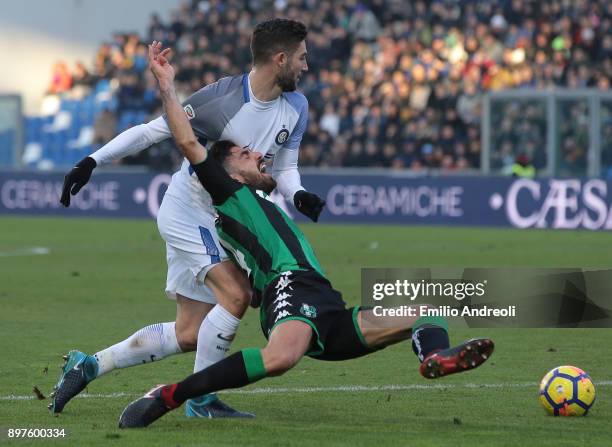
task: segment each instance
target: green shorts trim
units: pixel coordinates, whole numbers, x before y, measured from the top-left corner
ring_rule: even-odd
[[[290,316],[281,319],[275,323],[269,332],[267,339],[271,335],[273,331],[278,325],[288,321],[294,320],[301,321],[308,324],[312,329],[316,336],[316,342],[320,350],[307,351],[305,355],[310,356],[316,356],[321,354],[326,350],[322,342],[318,331],[314,323],[309,319],[297,316]]]
[[[364,336],[358,323],[358,314],[361,310],[361,306],[355,306],[353,309],[352,314],[352,318],[355,330],[356,333],[359,339],[363,346],[369,349],[372,349],[367,343]]]

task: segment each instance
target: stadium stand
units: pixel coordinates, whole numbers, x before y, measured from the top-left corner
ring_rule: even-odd
[[[119,33],[99,48],[91,75],[81,63],[71,75],[72,89],[50,96],[58,98],[45,117],[26,117],[26,165],[44,168],[71,165],[114,135],[159,113],[159,101],[146,67],[146,44],[155,38],[174,48],[179,70],[177,74],[182,98],[221,76],[248,71],[250,59],[249,38],[254,24],[273,15],[301,19],[309,26],[309,72],[299,86],[310,102],[310,121],[300,154],[302,166],[391,167],[397,169],[441,168],[454,171],[480,167],[480,99],[484,91],[511,88],[594,87],[608,91],[612,74],[612,3],[605,0],[552,1],[506,0],[479,2],[464,0],[411,1],[385,0],[333,2],[324,0],[228,1],[188,1],[168,19],[153,15],[146,36]],[[523,119],[508,119],[498,124],[506,127],[498,144],[502,158],[508,152],[502,148],[518,136],[534,136],[524,144],[538,145],[542,138],[541,110],[529,110]],[[154,152],[138,161],[160,166],[154,159],[161,151]],[[584,155],[567,146],[564,150],[581,163]],[[52,84],[64,85],[65,75],[60,82],[55,74]],[[508,109],[509,117],[520,112]],[[545,161],[535,159],[536,167]]]

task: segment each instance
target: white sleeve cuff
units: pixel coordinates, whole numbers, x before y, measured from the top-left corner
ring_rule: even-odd
[[[293,169],[277,172],[276,172],[274,177],[277,182],[277,190],[282,194],[286,201],[290,202],[292,204],[294,203],[293,198],[296,192],[306,189],[301,185],[300,175],[296,167]]]

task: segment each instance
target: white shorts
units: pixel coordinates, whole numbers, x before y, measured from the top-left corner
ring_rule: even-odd
[[[227,255],[220,244],[214,223],[214,216],[199,209],[195,210],[172,197],[165,195],[158,213],[157,222],[160,234],[166,243],[166,250],[168,269],[166,285],[166,293],[169,298],[176,299],[177,294],[199,301],[216,304],[217,300],[210,288],[204,284],[205,276],[214,266],[228,259]]]

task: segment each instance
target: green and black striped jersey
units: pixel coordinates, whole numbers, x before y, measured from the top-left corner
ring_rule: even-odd
[[[260,292],[282,272],[296,270],[312,270],[324,275],[312,248],[302,232],[286,213],[271,201],[263,197],[253,188],[231,178],[217,161],[209,157],[204,162],[193,167],[204,188],[210,193],[214,206],[218,213],[217,231],[225,249],[250,276],[255,289]]]

